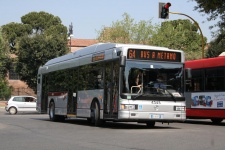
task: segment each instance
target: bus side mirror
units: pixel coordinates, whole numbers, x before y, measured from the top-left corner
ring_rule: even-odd
[[[126,63],[126,56],[120,56],[120,65],[121,67],[125,67]]]
[[[191,68],[186,68],[185,70],[187,79],[191,79],[192,77]]]

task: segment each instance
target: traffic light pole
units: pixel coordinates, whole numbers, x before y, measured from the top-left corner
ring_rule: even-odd
[[[200,31],[202,42],[202,58],[204,58],[204,39],[202,31],[198,23],[191,17],[185,14],[176,12],[169,12],[170,14],[174,14],[183,15],[189,18],[193,21],[194,21],[195,25],[197,26]]]

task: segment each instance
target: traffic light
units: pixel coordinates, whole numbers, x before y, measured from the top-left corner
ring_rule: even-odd
[[[168,18],[169,10],[170,5],[171,7],[171,3],[167,3],[163,5],[161,11],[161,17],[160,18],[164,19]]]

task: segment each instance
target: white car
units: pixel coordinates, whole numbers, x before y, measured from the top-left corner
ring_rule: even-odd
[[[5,110],[11,114],[16,114],[18,112],[36,112],[36,103],[37,99],[35,97],[31,96],[12,96],[6,103]]]

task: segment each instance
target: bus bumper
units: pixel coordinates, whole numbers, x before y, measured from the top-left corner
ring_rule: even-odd
[[[162,120],[180,121],[185,121],[186,119],[186,114],[187,113],[183,112],[178,111],[180,112],[173,111],[175,112],[145,112],[129,111],[119,111],[118,114],[119,114],[118,117],[119,120],[127,119],[130,120],[160,120],[164,121]]]

